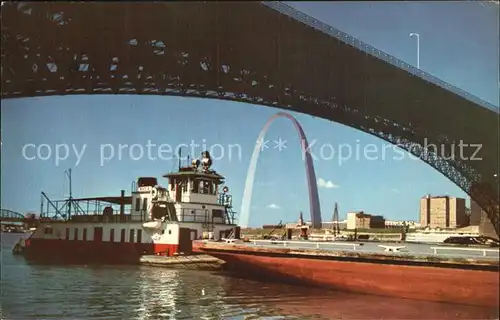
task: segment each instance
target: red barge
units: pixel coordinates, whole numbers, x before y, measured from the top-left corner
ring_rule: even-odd
[[[39,262],[62,263],[139,263],[141,255],[166,255],[171,256],[179,253],[188,254],[192,253],[192,240],[206,238],[218,240],[240,230],[234,222],[234,213],[232,209],[232,198],[228,193],[228,188],[224,184],[224,177],[211,169],[212,161],[209,152],[203,152],[201,160],[195,158],[189,166],[179,167],[179,171],[163,175],[169,180],[168,187],[164,188],[157,184],[157,178],[143,177],[138,179],[137,184],[133,183],[131,196],[125,196],[123,190],[120,197],[108,197],[77,199],[70,198],[66,200],[52,201],[42,191],[42,201],[39,225],[29,238],[16,245],[16,251],[22,253],[27,259]]]
[[[499,267],[498,260],[469,260],[462,258],[447,258],[392,255],[380,253],[337,251],[259,247],[235,244],[221,244],[206,242],[197,242],[197,249],[225,261],[228,269],[244,275],[252,275],[264,279],[282,280],[301,284],[325,287],[336,290],[429,301],[493,307],[499,307]]]

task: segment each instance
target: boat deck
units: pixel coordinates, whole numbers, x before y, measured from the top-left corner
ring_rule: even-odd
[[[260,240],[253,240],[243,244],[250,247],[280,248],[297,249],[315,249],[342,252],[349,252],[390,255],[396,255],[431,256],[443,258],[457,258],[489,260],[499,261],[499,248],[485,247],[460,246],[454,245],[432,244],[408,243],[403,243],[363,242],[349,242],[339,241],[335,242],[301,241],[282,241]],[[385,250],[392,247],[404,247],[395,252]]]

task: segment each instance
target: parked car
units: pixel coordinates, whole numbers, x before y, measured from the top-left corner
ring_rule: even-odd
[[[453,236],[444,240],[443,243],[448,244],[471,245],[480,245],[492,247],[499,247],[499,241],[495,239],[490,237],[480,236],[476,237],[472,236]]]

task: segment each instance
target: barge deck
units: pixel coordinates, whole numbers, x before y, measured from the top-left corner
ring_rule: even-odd
[[[312,243],[304,243],[302,247],[283,247],[292,243],[283,244],[267,242],[263,245],[248,244],[235,244],[204,242],[194,246],[199,250],[225,261],[226,269],[244,275],[252,275],[259,278],[284,281],[308,285],[325,287],[336,290],[429,301],[455,303],[468,305],[499,306],[499,279],[498,275],[499,265],[498,256],[493,252],[486,251],[486,257],[483,252],[477,256],[451,254],[453,255],[442,254],[406,252],[386,252],[381,248],[362,251],[359,244],[346,244],[343,248],[339,244],[337,250],[329,249],[318,248]],[[312,246],[304,249],[305,245]]]

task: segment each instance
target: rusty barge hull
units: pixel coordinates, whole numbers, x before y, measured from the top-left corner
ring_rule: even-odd
[[[199,250],[225,261],[227,269],[247,276],[329,288],[340,291],[353,292],[437,302],[442,302],[491,307],[499,306],[499,284],[498,261],[459,258],[459,259],[404,255],[389,255],[368,253],[336,252],[318,250],[253,247],[241,245],[230,246],[222,244],[207,243],[199,246]]]

